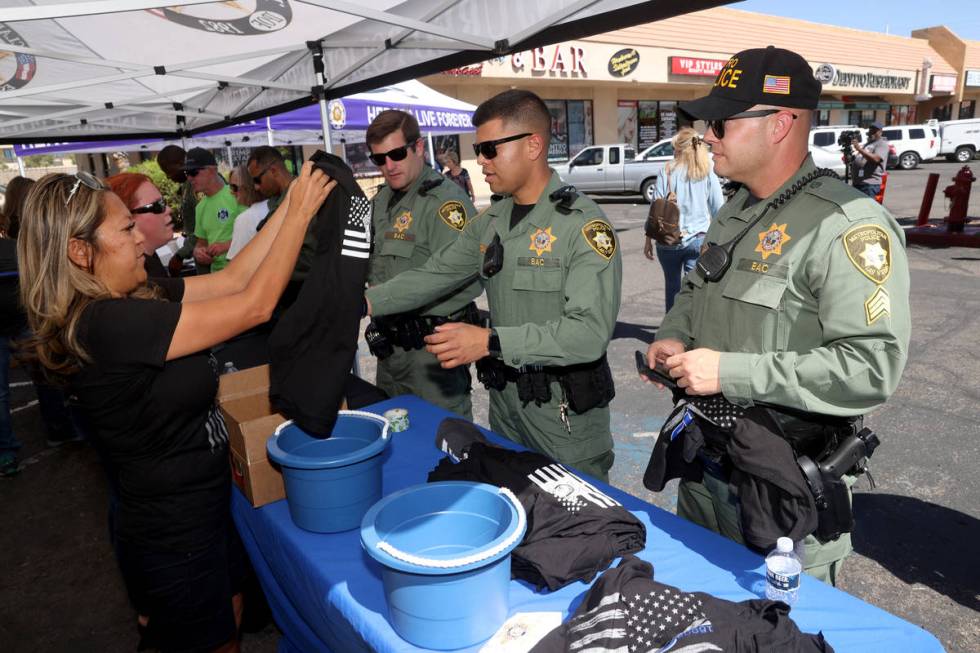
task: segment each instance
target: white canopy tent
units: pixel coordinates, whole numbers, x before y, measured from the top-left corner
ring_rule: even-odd
[[[322,125],[328,126],[326,101],[408,79],[559,41],[726,4],[728,0],[534,0],[314,0],[241,0],[230,2],[191,0],[0,0],[0,91],[0,142],[15,143],[132,138],[176,138],[193,135],[321,101]]]

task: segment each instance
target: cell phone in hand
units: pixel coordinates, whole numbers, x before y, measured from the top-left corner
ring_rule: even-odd
[[[670,376],[666,368],[659,364],[652,370],[647,364],[645,355],[641,352],[637,350],[635,353],[636,364],[638,373],[642,376],[653,382],[661,384],[671,390],[676,390],[678,387],[675,379]]]

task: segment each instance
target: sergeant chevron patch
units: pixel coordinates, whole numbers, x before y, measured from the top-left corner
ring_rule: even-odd
[[[890,315],[890,298],[886,290],[879,285],[873,294],[868,298],[864,304],[867,322],[869,327],[880,318],[884,316]]]

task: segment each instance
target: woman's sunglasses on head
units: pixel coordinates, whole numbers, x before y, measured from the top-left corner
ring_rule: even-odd
[[[75,181],[70,191],[65,203],[66,207],[76,193],[80,186],[83,185],[92,190],[105,190],[105,187],[100,180],[90,173],[83,171],[79,171],[74,174]]]

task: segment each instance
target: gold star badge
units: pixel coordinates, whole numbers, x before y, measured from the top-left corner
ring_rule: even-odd
[[[792,239],[786,232],[787,224],[778,225],[774,223],[767,230],[759,233],[759,242],[754,251],[762,255],[763,261],[771,255],[782,255],[782,245]]]
[[[541,256],[543,253],[552,251],[552,244],[557,241],[557,237],[552,234],[552,227],[549,226],[546,230],[539,229],[530,236],[530,245],[529,250],[535,252],[537,256]]]
[[[394,221],[394,229],[400,233],[402,233],[409,228],[413,220],[411,212],[406,210],[397,216]]]

